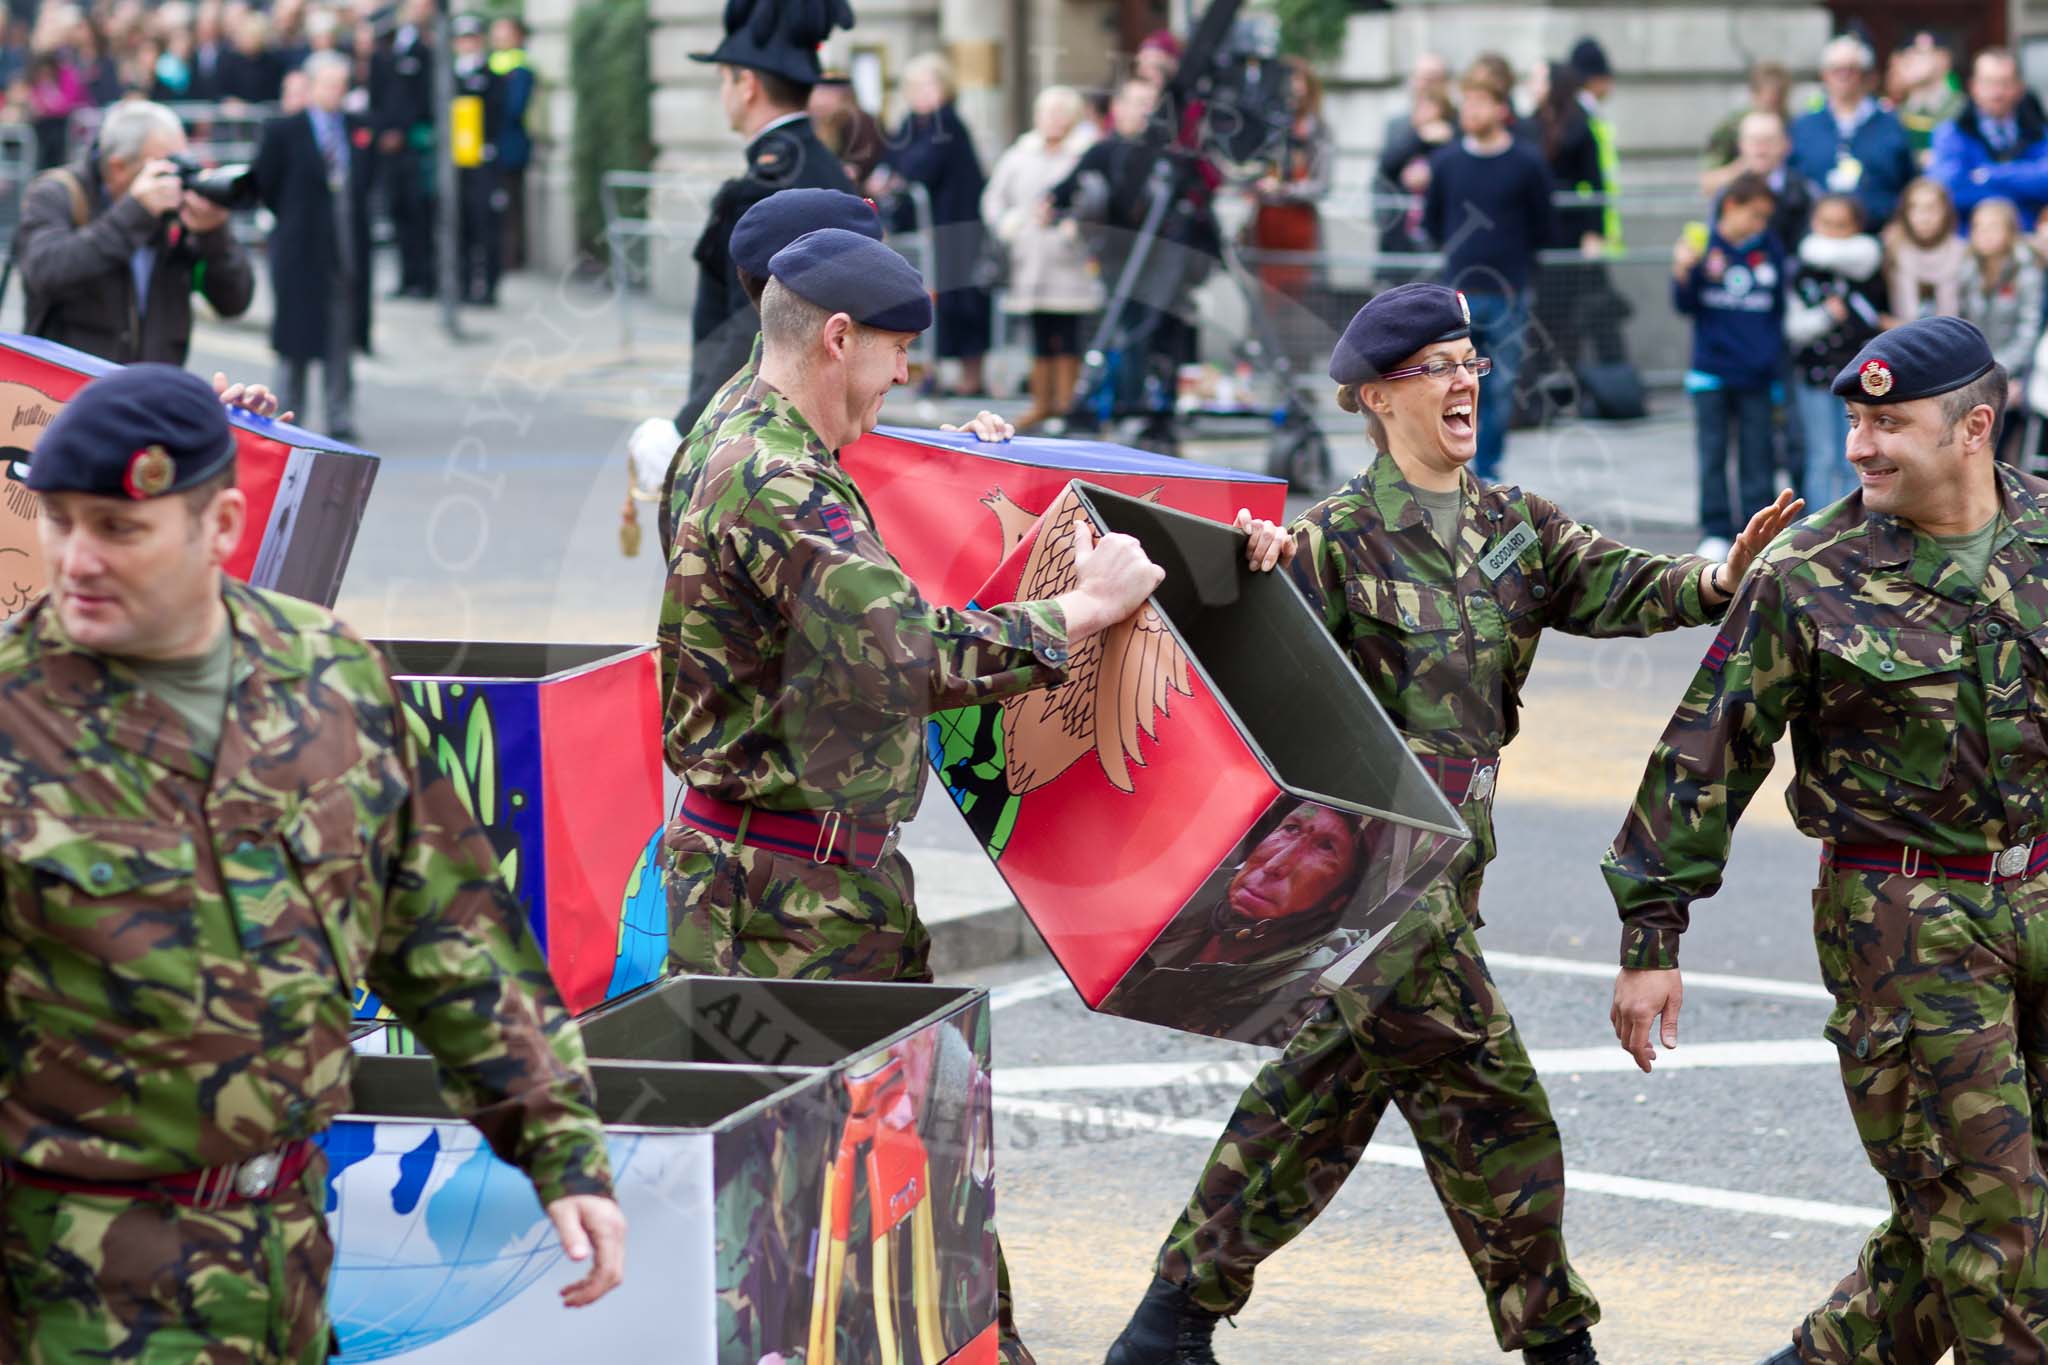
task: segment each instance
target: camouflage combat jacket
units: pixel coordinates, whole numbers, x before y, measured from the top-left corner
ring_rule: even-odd
[[[982,612],[929,604],[882,544],[856,483],[790,402],[760,378],[741,401],[751,406],[726,422],[682,519],[662,607],[662,630],[677,643],[677,678],[666,703],[666,761],[692,788],[723,800],[773,810],[830,810],[876,824],[906,820],[916,808],[927,769],[922,723],[928,714],[1057,684],[1065,678],[1068,656],[1064,612],[1051,602],[1010,604]]]
[[[716,442],[718,431],[724,420],[739,410],[749,393],[760,364],[762,345],[760,334],[756,333],[747,363],[713,395],[712,400],[685,435],[665,475],[658,512],[658,533],[664,564],[673,556],[676,524],[687,507],[695,485],[694,473],[702,468]],[[666,697],[672,679],[673,651],[665,641],[662,648],[662,697]]]
[[[1591,637],[1641,636],[1718,619],[1721,609],[1704,607],[1699,584],[1706,562],[1695,556],[1660,556],[1626,546],[1572,520],[1546,499],[1506,485],[1483,485],[1468,472],[1459,475],[1463,496],[1453,564],[1392,456],[1381,452],[1370,467],[1297,521],[1293,578],[1416,754],[1492,760],[1516,736],[1521,692],[1545,628]],[[1495,852],[1489,802],[1475,798],[1462,809],[1485,861]]]
[[[1813,839],[1901,845],[1935,856],[1996,854],[2048,832],[2048,744],[2042,709],[2048,694],[2048,583],[2040,573],[2048,538],[2047,483],[1999,468],[2004,521],[1984,581],[1973,584],[1933,539],[1890,517],[1865,513],[1859,493],[1789,530],[1757,561],[1652,757],[1631,812],[1602,868],[1623,920],[1623,967],[1674,967],[1691,903],[1718,890],[1735,823],[1771,770],[1774,744],[1790,727],[1795,770],[1786,798],[1798,829]]]
[[[382,659],[320,607],[230,582],[224,590],[233,637],[228,707],[214,763],[194,752],[186,723],[121,664],[71,645],[46,602],[30,607],[0,638],[0,1155],[43,1170],[91,1179],[139,1179],[232,1163],[317,1132],[350,1104],[352,1014],[357,987],[366,982],[440,1059],[449,1100],[533,1180],[541,1199],[609,1191],[609,1174],[578,1033],[563,1008],[523,915],[495,875],[496,858],[447,780],[420,763]]]

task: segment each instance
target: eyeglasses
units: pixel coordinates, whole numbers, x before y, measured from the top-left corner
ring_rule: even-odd
[[[1453,370],[1461,368],[1477,378],[1482,378],[1490,374],[1493,364],[1490,358],[1476,356],[1460,361],[1440,359],[1386,373],[1380,376],[1382,382],[1411,377],[1426,376],[1432,379],[1443,379],[1451,375]]]

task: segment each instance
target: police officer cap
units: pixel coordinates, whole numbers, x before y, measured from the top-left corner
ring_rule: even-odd
[[[1583,81],[1613,76],[1611,64],[1603,47],[1594,37],[1588,36],[1581,38],[1572,48],[1567,63]]]
[[[712,53],[690,53],[692,60],[766,71],[806,88],[818,84],[821,74],[817,53],[834,28],[851,29],[855,21],[849,0],[726,0],[723,17],[724,39]]]
[[[1992,369],[1995,361],[1986,338],[1974,324],[1954,316],[1936,316],[1909,322],[1873,338],[1838,374],[1831,385],[1832,394],[1863,404],[1894,404],[1951,392],[1980,378]]]
[[[933,321],[932,301],[921,276],[901,255],[874,239],[839,227],[809,231],[776,254],[770,261],[769,274],[792,292],[829,312],[843,312],[866,326],[893,332],[923,332]]]
[[[749,208],[734,227],[730,240],[729,252],[737,268],[754,277],[768,277],[772,258],[795,240],[811,231],[828,228],[844,229],[879,242],[882,236],[881,222],[872,202],[839,190],[798,188],[776,192]]]
[[[1372,382],[1428,345],[1467,338],[1471,332],[1470,310],[1463,294],[1443,285],[1421,282],[1404,284],[1375,295],[1353,318],[1332,352],[1329,376],[1341,386]]]
[[[237,449],[226,411],[209,384],[183,369],[165,364],[134,364],[94,380],[78,392],[43,433],[30,459],[25,485],[36,492],[70,492],[145,500],[190,489],[226,468]]]

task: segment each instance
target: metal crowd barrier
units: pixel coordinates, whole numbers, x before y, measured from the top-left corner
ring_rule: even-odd
[[[1710,208],[1693,187],[1648,187],[1615,196],[1622,246],[1607,245],[1596,257],[1569,249],[1540,252],[1529,295],[1521,389],[1526,393],[1547,372],[1556,387],[1566,386],[1580,366],[1627,362],[1652,386],[1676,384],[1690,364],[1691,320],[1676,313],[1670,302],[1671,248],[1688,224],[1709,218]],[[1321,227],[1325,248],[1311,253],[1244,249],[1242,261],[1263,281],[1280,342],[1298,366],[1321,365],[1352,314],[1373,294],[1406,281],[1442,279],[1442,253],[1377,249],[1385,229],[1417,202],[1410,195],[1369,194],[1366,215],[1334,213],[1326,199]],[[1556,207],[1604,211],[1608,202],[1603,196],[1557,194]],[[1485,281],[1446,281],[1475,293],[1488,292]]]
[[[653,247],[662,243],[688,246],[701,231],[710,196],[700,177],[613,170],[602,175],[599,194],[610,281],[617,306],[622,347],[631,348],[635,334],[635,295],[646,291],[653,276]]]
[[[707,167],[703,172],[675,173],[612,171],[601,176],[599,193],[612,290],[618,307],[621,346],[632,346],[639,326],[635,296],[645,294],[655,278],[654,252],[661,246],[691,246],[702,231],[708,207],[720,184],[732,174]],[[937,260],[931,202],[925,187],[912,183],[906,189],[916,225],[909,232],[889,234],[887,242],[929,278]],[[912,350],[929,373],[935,362],[935,329],[927,329]]]
[[[176,102],[166,105],[186,125],[189,153],[204,165],[213,166],[249,161],[255,157],[264,125],[282,111],[274,104]],[[72,112],[67,130],[68,159],[77,160],[86,155],[97,137],[107,108],[91,105]]]
[[[937,271],[938,259],[932,203],[927,189],[920,183],[908,182],[903,191],[912,206],[914,226],[909,232],[887,233],[886,242],[905,257],[930,284]],[[936,325],[921,334],[910,350],[915,362],[923,366],[926,377],[936,377]]]
[[[37,146],[33,127],[26,125],[0,125],[0,256],[10,250],[21,217],[27,186],[37,172]]]

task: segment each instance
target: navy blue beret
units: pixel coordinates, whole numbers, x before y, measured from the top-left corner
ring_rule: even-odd
[[[232,460],[236,447],[226,409],[207,382],[180,368],[163,364],[134,364],[91,381],[74,395],[37,441],[24,482],[37,492],[70,492],[142,500],[184,491],[220,472]]]
[[[844,312],[863,325],[891,332],[922,332],[933,324],[933,305],[922,278],[904,257],[880,242],[843,229],[827,228],[809,232],[773,256],[769,274],[798,296],[830,312]]]
[[[1428,345],[1467,338],[1470,334],[1470,311],[1463,294],[1437,283],[1406,283],[1376,295],[1353,317],[1333,351],[1328,375],[1341,386],[1371,382]]]
[[[758,278],[769,277],[771,259],[785,247],[810,231],[828,228],[846,229],[880,242],[883,229],[875,206],[869,201],[836,189],[792,188],[774,193],[749,208],[736,223],[730,238],[729,255],[738,269]]]
[[[1909,322],[1873,338],[1838,374],[1830,387],[1833,394],[1863,404],[1894,404],[1951,392],[1980,378],[1993,368],[1994,358],[1984,335],[1974,324],[1954,316],[1937,316]]]

